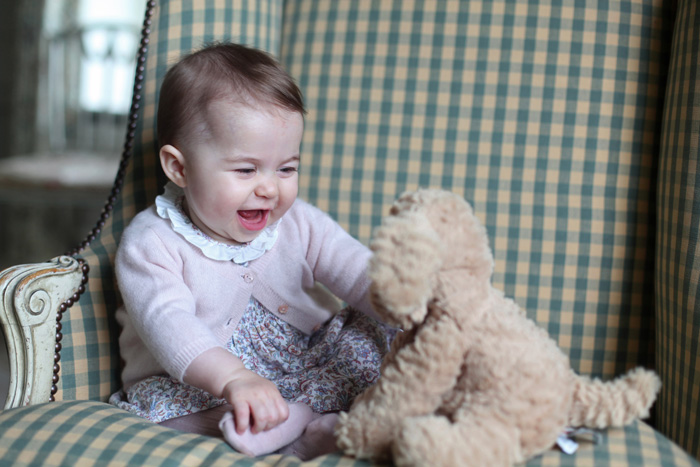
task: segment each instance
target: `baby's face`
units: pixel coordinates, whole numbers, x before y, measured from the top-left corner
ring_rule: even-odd
[[[234,244],[249,242],[259,235],[264,228],[280,219],[292,205],[297,196],[300,147],[303,130],[303,119],[301,114],[279,108],[255,109],[223,100],[212,103],[206,116],[208,131],[194,137],[184,151],[186,183],[184,187],[187,212],[193,222],[205,233],[219,242]]]

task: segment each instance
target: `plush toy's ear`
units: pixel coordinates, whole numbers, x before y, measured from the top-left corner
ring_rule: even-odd
[[[439,241],[448,252],[444,259],[443,268],[453,270],[462,270],[481,280],[489,281],[493,271],[493,255],[490,248],[486,230],[474,213],[472,207],[463,197],[445,190],[427,189],[421,189],[416,191],[403,193],[393,205],[391,213],[395,215],[405,215],[410,212],[420,212],[424,214],[432,228],[439,237]]]
[[[444,256],[444,245],[424,214],[418,211],[394,212],[394,216],[387,217],[381,227],[377,229],[370,246],[374,254],[370,262],[369,276],[372,281],[371,292],[371,300],[377,312],[385,322],[410,330],[416,323],[422,322],[427,312],[427,306],[433,295],[437,273],[441,267]]]

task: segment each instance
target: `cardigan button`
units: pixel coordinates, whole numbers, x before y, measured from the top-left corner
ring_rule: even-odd
[[[281,314],[285,314],[288,312],[289,306],[285,304],[278,307],[278,312]]]
[[[249,273],[244,273],[246,274],[242,274],[241,276],[246,283],[251,283],[254,281],[254,277],[253,275]]]

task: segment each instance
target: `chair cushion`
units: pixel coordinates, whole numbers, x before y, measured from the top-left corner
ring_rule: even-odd
[[[255,459],[238,454],[224,442],[213,438],[183,433],[156,425],[107,404],[93,401],[72,401],[45,404],[6,411],[0,414],[0,465],[39,465],[46,466],[98,464],[110,465],[178,466],[182,465],[301,466],[361,466],[370,464],[338,454],[328,455],[304,463],[291,456],[271,455]],[[596,445],[583,441],[577,454],[570,456],[553,449],[527,463],[533,466],[557,465],[586,466],[644,465],[687,466],[698,465],[696,461],[671,442],[641,421],[623,429],[615,429],[605,432],[602,442]]]

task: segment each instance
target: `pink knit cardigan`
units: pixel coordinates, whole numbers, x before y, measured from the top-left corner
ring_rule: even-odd
[[[366,270],[371,253],[366,247],[352,237],[325,213],[298,199],[279,224],[279,236],[274,246],[261,257],[248,263],[247,267],[232,262],[209,259],[199,249],[173,230],[169,221],[158,216],[154,206],[137,215],[124,232],[116,258],[116,274],[124,305],[118,309],[116,316],[122,330],[119,341],[122,358],[125,362],[122,377],[125,388],[149,376],[166,373],[181,380],[191,361],[205,351],[216,346],[224,347],[241,318],[252,295],[275,315],[308,334],[330,318],[332,311],[315,301],[308,292],[318,280],[339,298],[370,315],[375,316],[369,304]]]

